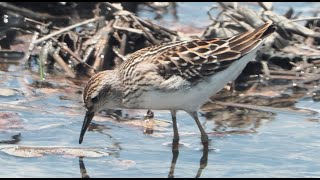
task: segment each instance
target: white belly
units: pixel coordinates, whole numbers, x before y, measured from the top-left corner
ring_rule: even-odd
[[[208,101],[209,98],[221,90],[227,83],[236,79],[243,70],[249,61],[251,61],[259,48],[255,48],[257,49],[253,51],[246,56],[233,63],[226,69],[210,77],[206,80],[189,89],[182,89],[178,91],[165,93],[163,92],[145,92],[141,98],[141,108],[149,109],[162,110],[167,110],[171,109],[180,110],[194,111],[199,109],[201,105]]]

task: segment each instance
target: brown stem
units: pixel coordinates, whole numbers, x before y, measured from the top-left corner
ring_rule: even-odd
[[[34,42],[35,46],[36,45],[43,41],[50,39],[52,37],[60,34],[75,28],[92,22],[98,21],[101,17],[97,17],[90,19],[73,25],[67,27],[54,32],[39,39]]]
[[[67,76],[68,76],[72,78],[75,78],[76,76],[73,72],[64,61],[60,56],[57,51],[53,52],[49,52],[50,54],[53,58],[63,69],[66,72]]]

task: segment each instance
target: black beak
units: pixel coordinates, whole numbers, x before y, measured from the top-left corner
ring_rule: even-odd
[[[79,144],[81,144],[83,140],[84,135],[88,127],[94,116],[94,112],[92,112],[89,110],[88,110],[85,115],[84,122],[83,120],[83,125],[81,131],[79,139]]]

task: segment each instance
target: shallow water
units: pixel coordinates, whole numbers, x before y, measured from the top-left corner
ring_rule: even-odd
[[[199,28],[204,30],[206,27],[212,23],[207,13],[213,6],[219,6],[214,2],[180,2],[177,4],[178,10],[179,21],[178,23],[174,21],[174,17],[169,13],[164,15],[164,19],[162,21],[154,22],[160,24],[169,28],[175,28],[179,24],[180,26],[189,25]],[[291,6],[294,10],[294,15],[300,12],[302,13],[302,17],[301,15],[300,18],[313,16],[313,13],[318,11],[319,6],[320,8],[320,3],[316,2],[273,2],[273,7],[274,11],[282,15],[286,13]],[[258,11],[262,9],[254,2],[241,2],[240,1],[241,5],[245,5]],[[147,11],[139,12],[139,15],[147,19],[153,20],[154,15]],[[210,13],[215,17],[219,11],[213,9]]]
[[[56,84],[59,88],[32,88],[32,83],[38,79],[37,73],[22,69],[13,64],[11,64],[0,72],[0,91],[4,88],[18,89],[13,95],[7,96],[0,95],[0,141],[4,142],[6,140],[13,143],[0,143],[0,164],[2,165],[0,177],[80,177],[84,176],[95,177],[168,177],[171,167],[175,167],[173,172],[170,176],[181,177],[320,177],[320,136],[319,132],[320,122],[319,114],[306,114],[289,112],[265,113],[256,120],[239,123],[234,119],[223,125],[228,130],[238,130],[233,133],[226,133],[222,131],[215,131],[218,125],[216,117],[212,119],[207,119],[203,116],[199,116],[211,140],[208,155],[203,151],[199,132],[193,119],[184,112],[178,112],[178,125],[181,145],[178,156],[173,153],[170,145],[172,137],[171,115],[166,111],[155,111],[155,125],[153,134],[145,134],[143,116],[147,111],[129,111],[139,115],[137,120],[118,121],[105,117],[95,117],[93,121],[95,125],[86,133],[83,144],[79,145],[78,140],[84,114],[84,110],[81,102],[81,94],[77,93],[81,86],[77,86],[66,80],[56,83],[54,77],[48,77],[47,81]],[[21,153],[14,151],[10,155],[8,149],[14,147],[29,147],[45,153],[35,157],[19,157]],[[97,151],[105,154],[96,158],[93,154],[88,153],[88,157],[80,158],[72,154],[65,153],[67,149],[76,149],[78,148],[93,149],[92,153]],[[294,107],[319,111],[320,103],[314,101],[310,98],[301,98]],[[200,3],[193,7],[194,3],[181,3],[180,8],[208,8],[208,3]],[[310,7],[314,8],[318,3],[311,3],[307,6],[301,2],[293,5],[301,7],[301,11],[307,11]],[[53,153],[49,148],[58,147],[65,148],[62,153]],[[285,11],[287,7],[285,3],[277,3],[280,10]],[[200,19],[207,19],[206,13],[196,16]],[[250,112],[245,112],[238,118],[246,118]],[[181,15],[181,22],[187,21],[188,17]],[[45,146],[50,150],[44,150],[40,148]],[[201,13],[200,9],[191,12]],[[202,25],[207,25],[203,22],[197,21]],[[171,161],[176,160],[175,166]]]

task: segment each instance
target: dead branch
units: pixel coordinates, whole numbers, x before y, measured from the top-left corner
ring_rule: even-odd
[[[73,29],[80,26],[93,22],[100,20],[103,17],[97,17],[90,19],[73,25],[67,27],[54,32],[35,41],[34,44],[36,45],[42,42],[43,41],[50,39],[50,38],[65,32]]]
[[[42,13],[38,13],[25,8],[19,7],[16,6],[6,2],[0,2],[0,6],[2,9],[12,11],[21,14],[23,16],[30,17],[28,18],[35,19],[40,21],[53,20],[59,20],[63,21],[68,20],[71,18],[64,16],[61,17],[57,16],[52,16],[48,14]]]

